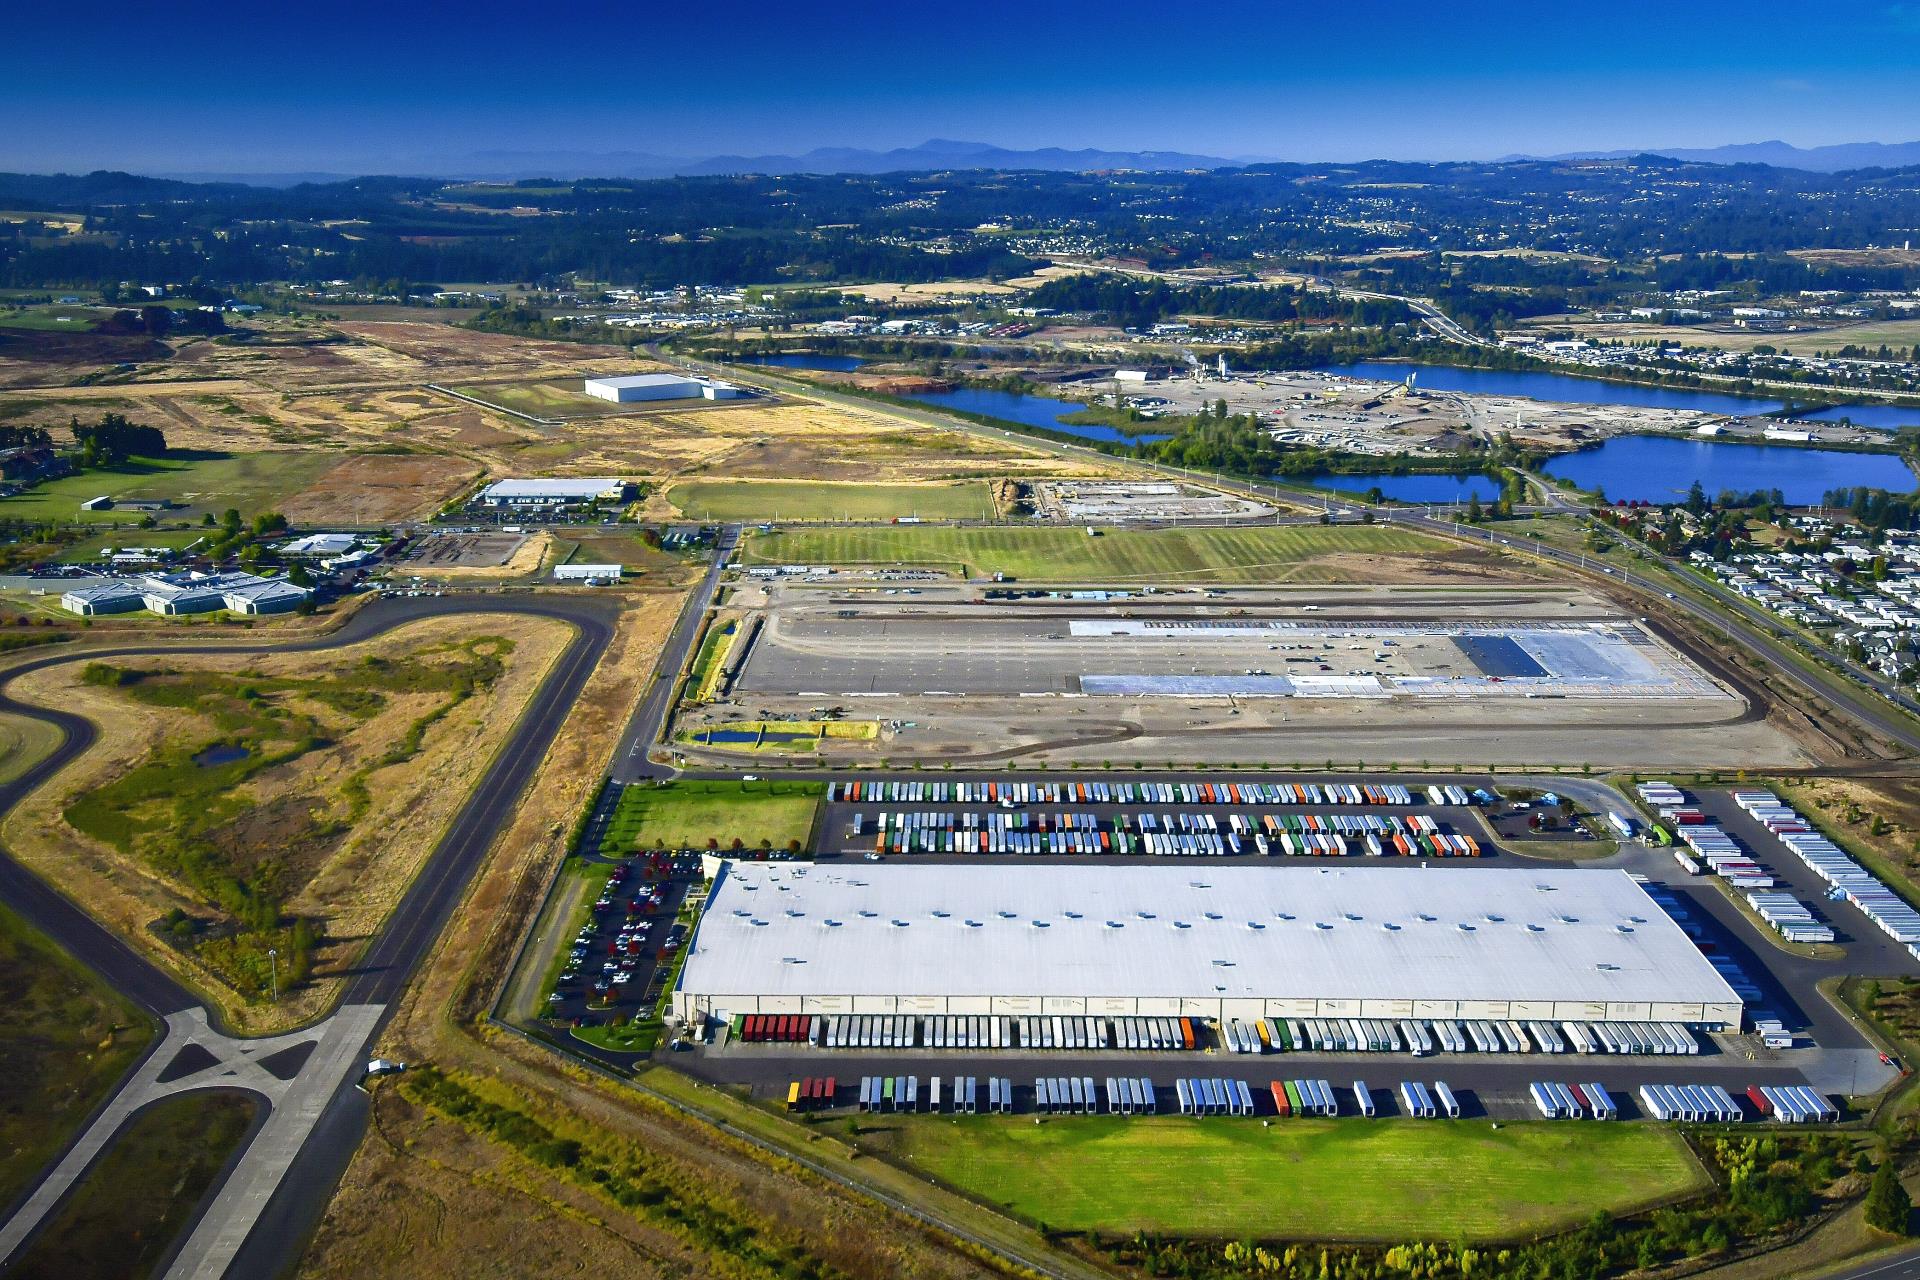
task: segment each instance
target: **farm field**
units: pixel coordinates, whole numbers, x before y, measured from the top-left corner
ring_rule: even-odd
[[[740,521],[822,520],[882,520],[908,516],[937,520],[979,520],[992,518],[995,511],[990,485],[985,480],[970,480],[949,484],[880,484],[791,481],[702,481],[674,485],[667,497],[676,509],[689,518]]]
[[[1284,1121],[1267,1128],[1230,1120],[1056,1117],[1036,1126],[1027,1118],[888,1118],[861,1140],[959,1189],[1053,1229],[1360,1240],[1514,1238],[1584,1220],[1602,1206],[1616,1211],[1673,1198],[1707,1184],[1703,1170],[1676,1134],[1650,1126],[1528,1123],[1501,1126],[1358,1120]],[[1195,1170],[1204,1170],[1205,1194],[1195,1194]]]
[[[656,787],[632,786],[624,791],[604,839],[606,848],[707,848],[710,840],[722,849],[736,846],[784,848],[794,841],[806,842],[824,786],[820,783],[802,782],[680,780]]]
[[[953,528],[933,526],[795,531],[753,535],[743,545],[742,559],[751,562],[782,564],[860,564],[953,567],[975,578],[998,573],[1023,581],[1181,582],[1343,582],[1379,580],[1382,569],[1366,557],[1441,555],[1453,551],[1452,544],[1423,535],[1385,527],[1300,525],[1234,528],[1105,531],[1095,538],[1076,527]]]
[[[134,459],[118,466],[95,469],[45,482],[23,493],[0,500],[0,519],[133,525],[143,513],[114,510],[82,512],[80,503],[101,495],[134,500],[168,499],[180,504],[176,509],[155,515],[163,521],[190,520],[235,507],[247,516],[278,509],[283,500],[307,489],[338,460],[320,452],[272,452],[232,454],[207,453],[175,455],[159,459]]]

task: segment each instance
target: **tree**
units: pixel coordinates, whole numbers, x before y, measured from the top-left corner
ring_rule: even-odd
[[[1691,513],[1697,516],[1703,514],[1707,509],[1708,503],[1702,483],[1696,478],[1689,489],[1685,503],[1686,509]]]
[[[1912,1205],[1911,1198],[1901,1183],[1890,1158],[1883,1161],[1875,1171],[1864,1204],[1865,1221],[1872,1227],[1885,1233],[1901,1236],[1908,1236]]]
[[[1471,496],[1465,519],[1469,523],[1480,523],[1484,516],[1478,495],[1475,494]]]

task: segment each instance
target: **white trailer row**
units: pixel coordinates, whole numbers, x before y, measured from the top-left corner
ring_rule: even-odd
[[[1725,1089],[1713,1084],[1643,1084],[1637,1092],[1646,1115],[1656,1120],[1669,1121],[1734,1123],[1744,1119],[1744,1109]]]
[[[1769,791],[1744,789],[1733,792],[1734,800],[1756,821],[1767,827],[1782,844],[1830,886],[1829,898],[1850,901],[1878,927],[1920,959],[1920,913],[1813,827],[1811,823]]]
[[[1760,918],[1788,941],[1799,943],[1821,943],[1834,941],[1835,935],[1833,929],[1817,920],[1811,909],[1790,894],[1778,892],[1754,891],[1746,894],[1747,901]]]
[[[860,1081],[858,1103],[861,1111],[876,1112],[911,1111],[949,1112],[953,1114],[976,1114],[982,1110],[978,1076],[954,1076],[946,1084],[940,1076],[930,1077],[923,1092],[916,1076],[865,1076]],[[989,1077],[985,1110],[990,1113],[1010,1113],[1013,1109],[1013,1092],[1010,1079]]]
[[[1578,1119],[1589,1116],[1597,1121],[1617,1119],[1618,1111],[1609,1093],[1597,1083],[1569,1084],[1543,1081],[1530,1084],[1529,1091],[1536,1107],[1546,1119]]]
[[[1191,1116],[1212,1116],[1217,1115],[1250,1116],[1256,1114],[1253,1094],[1244,1080],[1197,1078],[1177,1078],[1175,1085],[1180,1114]]]
[[[862,779],[828,783],[829,803],[1033,804],[1090,803],[1134,805],[1138,803],[1321,806],[1364,805],[1411,806],[1419,802],[1411,788],[1398,784],[1298,783],[1267,783],[1238,780],[1211,782],[1092,781],[1064,780],[970,782],[948,780]],[[1434,805],[1465,805],[1471,802],[1467,791],[1453,786],[1424,787]]]
[[[1435,1118],[1440,1115],[1455,1119],[1460,1118],[1461,1110],[1457,1097],[1445,1082],[1434,1081],[1431,1091],[1425,1084],[1415,1081],[1403,1081],[1398,1089],[1403,1109],[1410,1118]]]
[[[1747,1095],[1769,1119],[1779,1123],[1833,1123],[1839,1120],[1839,1111],[1824,1097],[1808,1086],[1757,1086],[1749,1089]]]

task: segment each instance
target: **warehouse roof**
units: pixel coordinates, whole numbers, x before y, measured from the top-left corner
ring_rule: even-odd
[[[673,373],[652,373],[646,374],[585,379],[588,385],[610,388],[627,388],[649,386],[697,384],[705,381],[695,376]]]
[[[1740,1003],[1727,982],[1626,872],[1600,870],[1395,867],[1021,865],[742,863],[723,863],[680,982],[683,991],[720,995],[907,995],[1491,1000]]]
[[[613,478],[539,478],[501,480],[488,485],[482,495],[489,498],[596,496],[625,488],[627,481]]]

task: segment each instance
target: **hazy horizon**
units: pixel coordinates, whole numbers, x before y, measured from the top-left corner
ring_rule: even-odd
[[[463,8],[459,21],[351,0],[316,24],[304,13],[214,0],[185,19],[163,7],[128,9],[105,22],[81,10],[34,6],[11,17],[14,74],[0,85],[0,168],[28,171],[435,173],[469,171],[476,152],[641,153],[678,158],[801,154],[821,146],[885,150],[945,137],[1015,148],[1152,150],[1307,161],[1495,159],[1509,154],[1700,147],[1778,139],[1803,147],[1920,136],[1920,4],[1883,4],[1809,20],[1804,5],[1710,3],[1677,9],[1636,0],[1595,15],[1489,0],[1467,22],[1403,0],[1326,11],[1233,3],[1179,16],[1130,0],[1093,9],[1024,7],[988,0],[960,19],[861,0],[824,17],[779,8],[732,13],[722,28],[699,16],[589,4],[544,11],[532,26],[523,8],[487,1]]]

